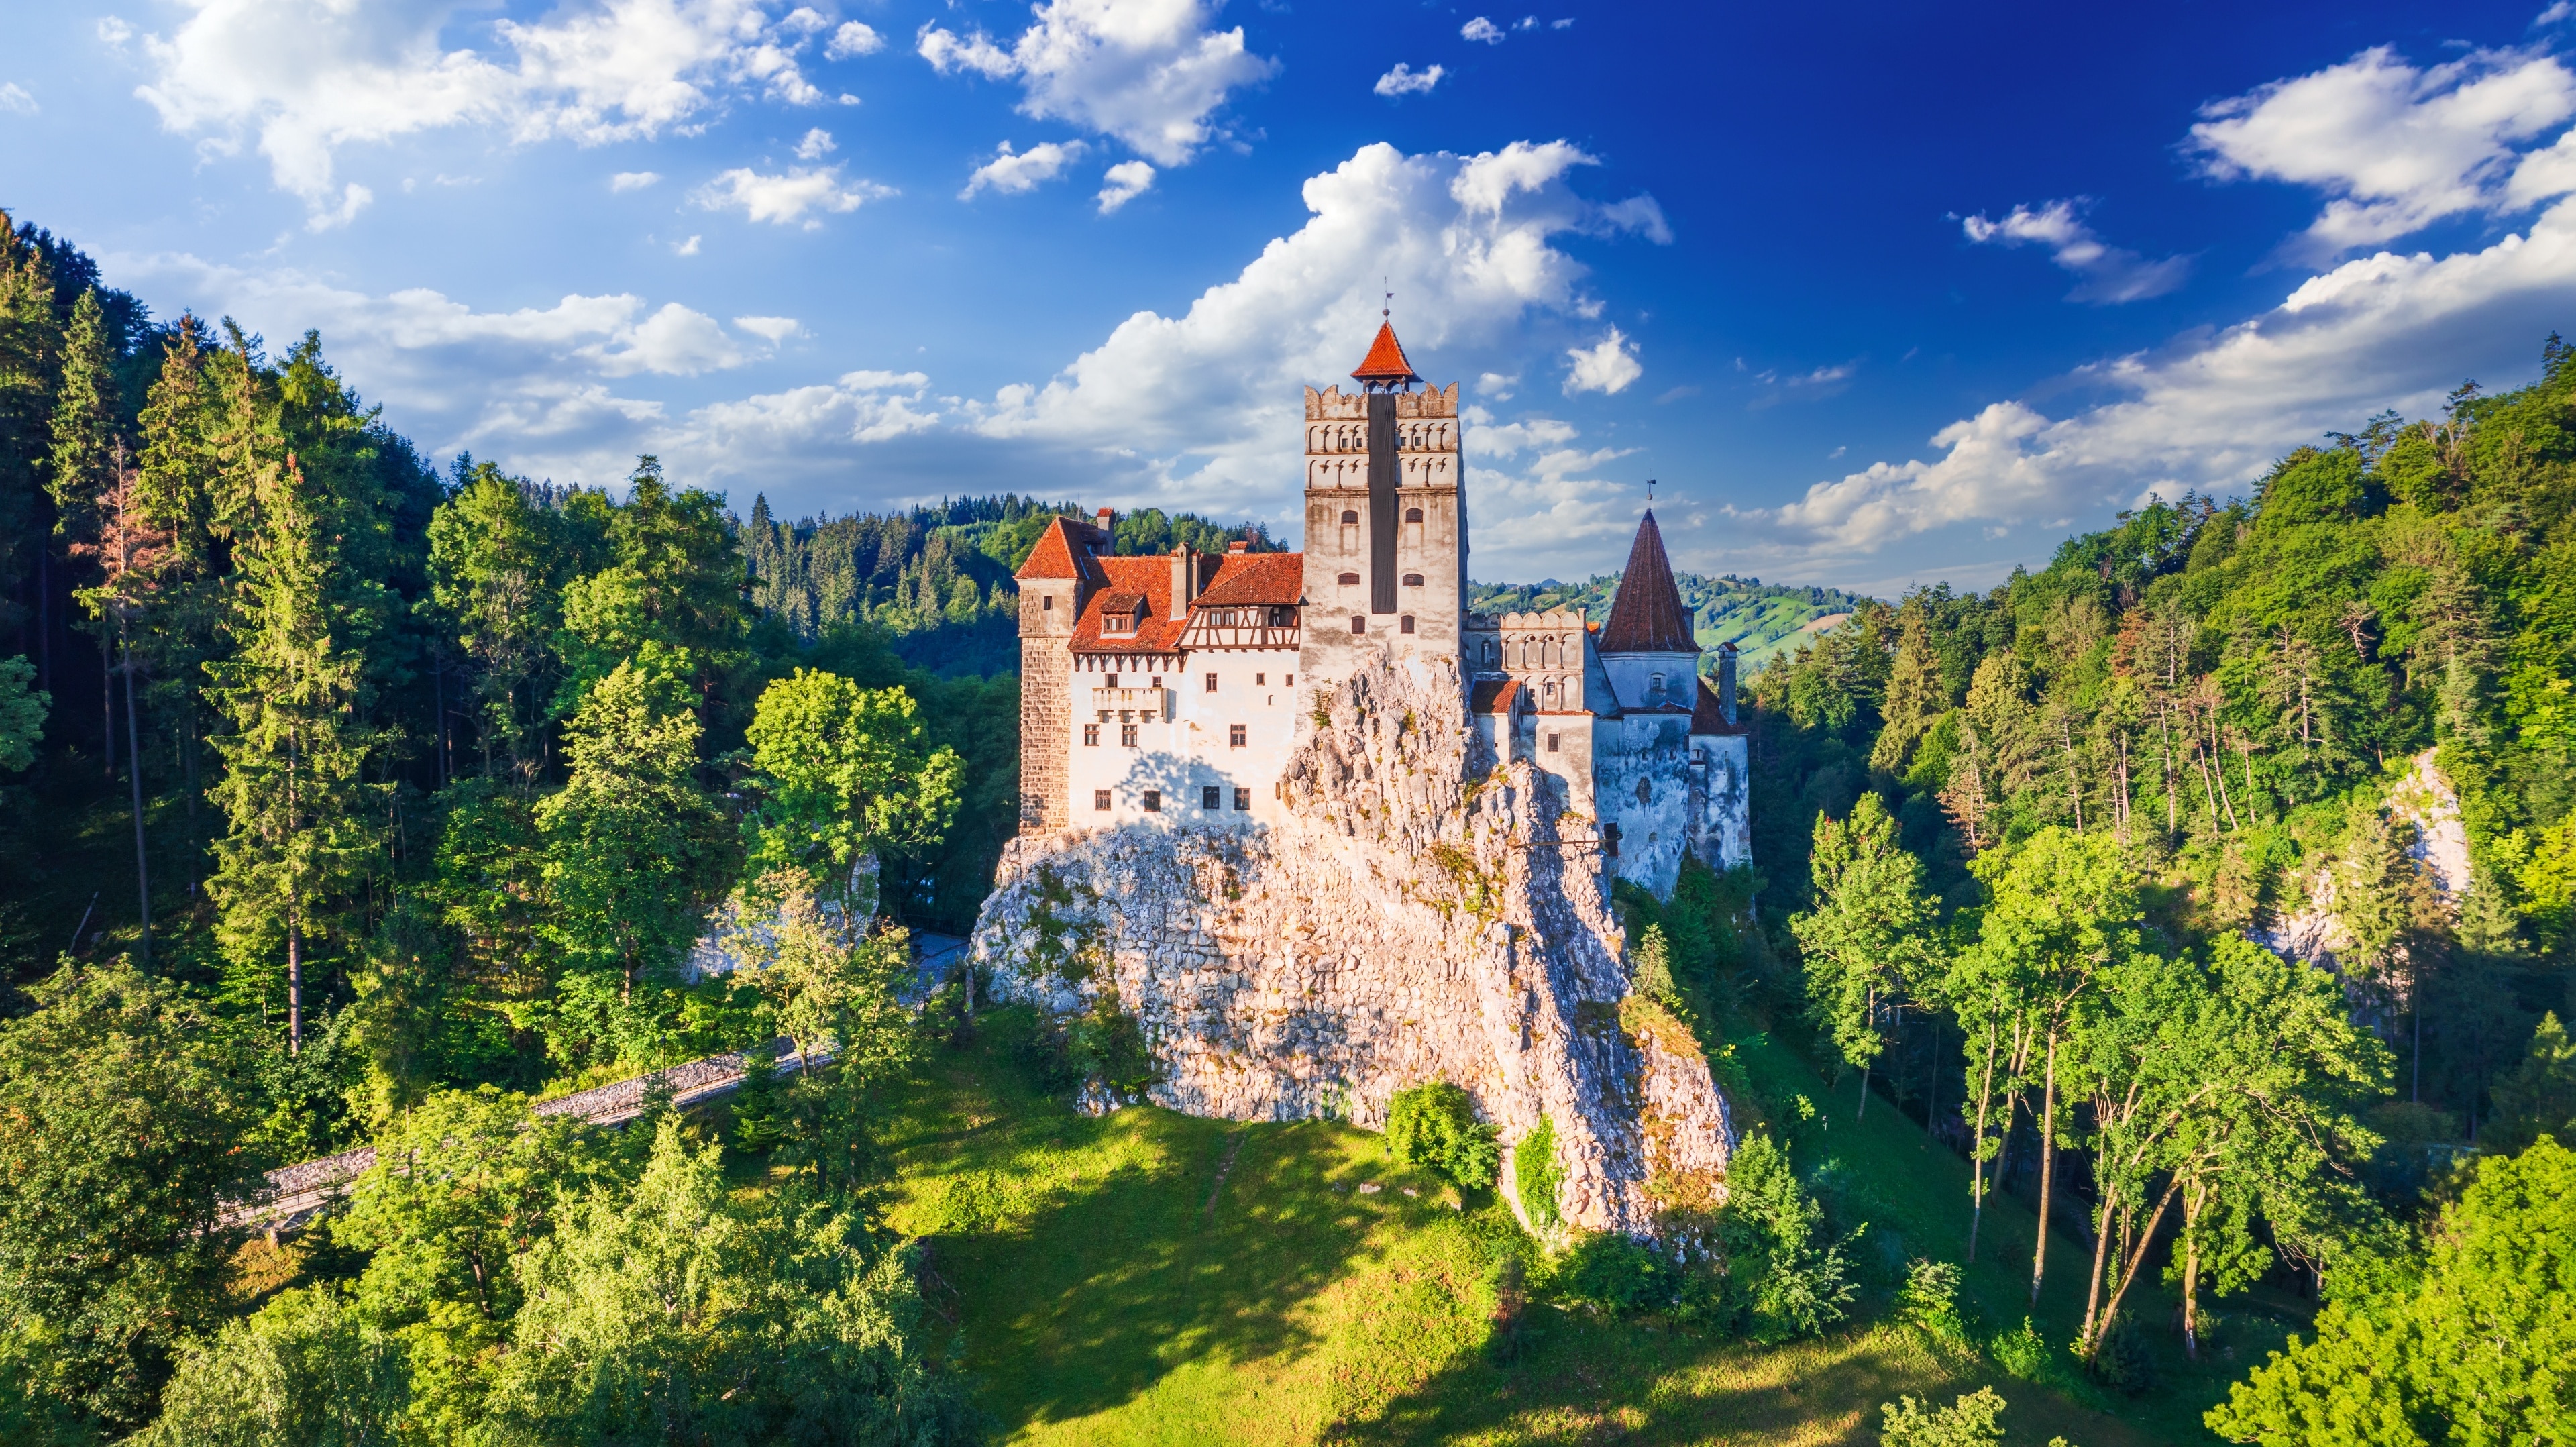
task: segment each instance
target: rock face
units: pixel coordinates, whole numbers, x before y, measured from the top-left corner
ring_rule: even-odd
[[[2414,838],[2406,850],[2426,875],[2444,907],[2455,910],[2471,885],[2472,873],[2469,845],[2456,793],[2437,761],[2438,749],[2428,749],[2413,758],[2409,771],[2391,788],[2385,809],[2414,827]],[[2251,937],[2284,956],[2322,967],[2334,967],[2341,955],[2352,947],[2352,937],[2344,925],[2336,896],[2335,861],[2330,859],[2307,876],[2305,907],[2281,914],[2269,930],[2255,930]]]
[[[1437,1078],[1463,1086],[1510,1143],[1549,1117],[1563,1170],[1557,1213],[1577,1228],[1651,1233],[1660,1206],[1718,1200],[1735,1133],[1701,1054],[1667,1017],[1629,1001],[1618,930],[1598,882],[1591,821],[1564,812],[1561,784],[1524,762],[1499,769],[1469,723],[1458,673],[1439,660],[1365,665],[1315,706],[1280,784],[1287,807],[1280,827],[1252,832],[1149,825],[1025,835],[1009,845],[971,946],[1002,994],[1066,1013],[1089,1008],[1106,992],[1137,1019],[1163,1073],[1151,1098],[1181,1112],[1236,1119],[1287,1120],[1332,1115],[1379,1126],[1396,1090]]]

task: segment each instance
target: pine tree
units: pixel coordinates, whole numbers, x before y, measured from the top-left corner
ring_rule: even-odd
[[[151,941],[150,895],[134,678],[136,663],[132,628],[137,617],[147,613],[171,554],[169,534],[153,527],[143,511],[137,472],[129,463],[122,438],[113,442],[107,479],[99,496],[85,509],[97,519],[95,539],[74,546],[74,555],[94,558],[101,569],[101,581],[77,595],[103,627],[113,627],[118,644],[126,714],[128,772],[135,849],[142,960],[149,961]]]
[[[50,448],[47,432],[61,334],[53,306],[53,279],[41,253],[18,236],[8,213],[0,210],[0,624],[23,624],[26,620],[18,600],[29,572],[37,574],[36,652],[40,684],[49,684],[47,621],[43,616],[45,550],[40,525],[40,463]]]
[[[282,951],[286,974],[289,1051],[301,1050],[306,947],[321,931],[337,898],[362,870],[371,842],[360,773],[372,742],[353,720],[361,660],[334,636],[337,622],[326,602],[336,549],[293,457],[284,453],[247,358],[228,350],[218,371],[225,490],[248,499],[253,520],[234,550],[237,571],[226,628],[237,649],[230,659],[208,665],[210,697],[232,728],[213,741],[227,768],[211,794],[227,815],[231,831],[216,844],[217,872],[208,884],[221,911],[219,938],[234,967],[255,978]]]

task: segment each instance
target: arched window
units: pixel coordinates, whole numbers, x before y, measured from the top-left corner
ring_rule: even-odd
[[[1409,587],[1418,587],[1423,586],[1423,575],[1416,573],[1409,573],[1402,576],[1402,585]]]
[[[1358,523],[1359,517],[1355,510],[1346,510],[1341,514],[1340,523],[1347,525],[1354,525]]]
[[[1407,509],[1404,520],[1409,523],[1420,523],[1425,520],[1422,508],[1416,507]]]
[[[1356,586],[1361,582],[1360,575],[1355,572],[1345,572],[1338,575],[1337,582],[1343,586]]]

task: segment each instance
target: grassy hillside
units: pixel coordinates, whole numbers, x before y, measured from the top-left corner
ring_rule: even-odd
[[[1942,1400],[1991,1382],[2008,1398],[2014,1443],[2062,1437],[2086,1447],[2206,1440],[2197,1413],[2281,1328],[2255,1317],[2227,1322],[2205,1377],[2175,1375],[2146,1399],[2113,1398],[2068,1376],[2047,1388],[2002,1374],[1973,1342],[2022,1321],[2032,1216],[2008,1201],[1988,1221],[1989,1261],[1969,1273],[1963,1297],[1975,1325],[1964,1345],[1898,1325],[1867,1326],[1773,1350],[1674,1331],[1658,1320],[1597,1320],[1537,1301],[1516,1308],[1505,1281],[1544,1273],[1503,1206],[1389,1159],[1377,1134],[1326,1122],[1247,1125],[1142,1108],[1091,1119],[1032,1089],[1014,1058],[1028,1022],[1011,1012],[990,1016],[973,1046],[940,1053],[901,1099],[885,1141],[895,1172],[887,1219],[929,1244],[929,1289],[1006,1440],[1027,1443],[1874,1442],[1880,1403],[1906,1392]],[[1882,1101],[1862,1120],[1809,1124],[1796,1143],[1802,1168],[1839,1162],[1839,1206],[1869,1224],[1854,1251],[1878,1281],[1866,1314],[1884,1317],[1892,1262],[1964,1254],[1966,1167]],[[1783,1047],[1749,1041],[1747,1059],[1762,1093],[1823,1099],[1826,1087]],[[2081,1245],[2059,1239],[2064,1258],[2038,1320],[2050,1340],[2072,1337]]]
[[[1840,589],[1762,584],[1760,580],[1682,572],[1675,575],[1685,606],[1691,610],[1695,635],[1703,650],[1702,671],[1715,672],[1715,648],[1731,642],[1739,649],[1740,667],[1748,673],[1842,620],[1869,600]],[[1477,613],[1496,613],[1576,606],[1598,621],[1606,619],[1617,594],[1621,573],[1598,574],[1579,584],[1548,580],[1535,584],[1470,584],[1470,608]]]

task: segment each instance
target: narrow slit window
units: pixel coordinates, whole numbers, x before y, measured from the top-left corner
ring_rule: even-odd
[[[1214,672],[1209,672],[1204,675],[1204,693],[1214,693],[1218,691],[1218,674]]]
[[[1560,752],[1559,743],[1559,735],[1555,732],[1550,732],[1547,736],[1547,751],[1552,754]]]

